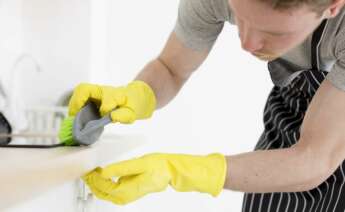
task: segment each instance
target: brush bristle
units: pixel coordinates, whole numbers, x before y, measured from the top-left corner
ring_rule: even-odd
[[[73,126],[74,118],[75,117],[71,116],[64,119],[60,126],[59,134],[58,135],[61,143],[63,143],[68,146],[71,146],[75,144],[75,143],[73,139]]]

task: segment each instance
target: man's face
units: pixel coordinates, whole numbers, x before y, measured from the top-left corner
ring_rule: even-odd
[[[262,60],[269,61],[276,59],[301,43],[307,38],[322,21],[322,17],[320,17],[306,6],[302,6],[296,9],[292,9],[288,11],[281,11],[272,9],[269,5],[257,0],[228,0],[233,13],[239,32],[239,36],[241,40],[242,48]]]

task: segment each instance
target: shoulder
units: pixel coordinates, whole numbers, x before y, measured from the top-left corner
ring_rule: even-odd
[[[215,22],[230,21],[232,17],[231,16],[231,10],[229,5],[228,0],[180,0],[180,11],[186,11],[199,14],[201,18],[210,21]]]
[[[337,16],[333,18],[329,19],[328,19],[325,31],[325,36],[329,42],[329,43],[334,51],[333,52],[336,58],[340,57],[337,55],[345,49],[345,7],[343,7]]]

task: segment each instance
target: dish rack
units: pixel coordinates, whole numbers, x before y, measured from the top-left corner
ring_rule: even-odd
[[[58,133],[61,124],[63,120],[67,115],[68,108],[64,106],[53,106],[49,107],[48,106],[44,107],[33,107],[25,109],[25,116],[28,123],[28,127],[23,131],[18,132],[23,136],[13,138],[11,143],[22,144],[55,144],[59,143],[58,137]]]

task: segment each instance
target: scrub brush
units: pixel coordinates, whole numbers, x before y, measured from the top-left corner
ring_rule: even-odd
[[[60,141],[60,144],[46,145],[15,145],[8,144],[4,145],[0,145],[0,147],[30,148],[49,148],[65,146],[81,146],[90,145],[97,141],[103,132],[104,130],[104,126],[112,122],[110,115],[110,113],[102,118],[100,115],[97,107],[93,102],[89,102],[79,111],[75,117],[72,116],[65,118],[61,124],[58,136]],[[12,135],[6,135],[9,136],[14,136]]]
[[[100,115],[97,107],[93,102],[89,102],[79,111],[75,117],[67,117],[62,123],[60,128],[59,135],[60,142],[67,146],[84,145],[88,145],[92,144],[98,140],[104,130],[104,126],[112,122],[110,115],[110,113],[102,118]]]

